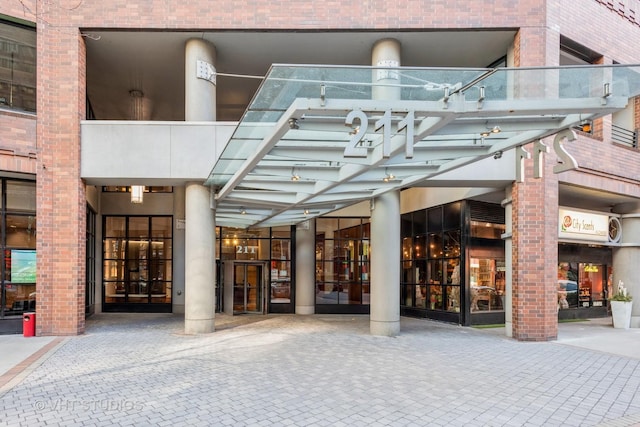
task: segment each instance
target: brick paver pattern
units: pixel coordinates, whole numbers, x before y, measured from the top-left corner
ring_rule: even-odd
[[[7,426],[189,426],[419,426],[591,426],[598,425],[625,426],[640,422],[640,360],[547,342],[543,343],[521,342],[484,331],[423,320],[402,318],[402,334],[394,338],[370,336],[367,316],[217,316],[217,332],[193,337],[182,334],[183,319],[176,315],[99,315],[87,321],[87,334],[69,339],[19,383],[0,397],[0,425]]]

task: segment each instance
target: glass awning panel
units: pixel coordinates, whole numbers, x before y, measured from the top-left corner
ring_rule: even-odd
[[[584,122],[625,108],[629,98],[640,94],[640,66],[593,66],[479,69],[273,65],[205,182],[216,191],[216,218],[219,225],[243,227],[293,224],[371,198],[391,190],[421,184],[443,173],[570,128]]]

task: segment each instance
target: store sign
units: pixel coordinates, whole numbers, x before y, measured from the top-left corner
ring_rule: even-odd
[[[608,242],[608,216],[586,212],[576,211],[560,208],[559,211],[559,238],[604,242]]]

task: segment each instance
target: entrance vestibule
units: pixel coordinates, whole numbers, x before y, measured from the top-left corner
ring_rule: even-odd
[[[263,314],[265,307],[265,283],[267,283],[267,278],[265,275],[268,270],[266,262],[227,261],[223,262],[224,304],[224,312],[231,315],[242,314]]]

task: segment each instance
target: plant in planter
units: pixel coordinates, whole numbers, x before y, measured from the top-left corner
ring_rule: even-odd
[[[622,281],[619,281],[616,293],[610,297],[610,302],[614,328],[619,328],[628,329],[630,325],[632,305],[632,297],[628,292]]]

